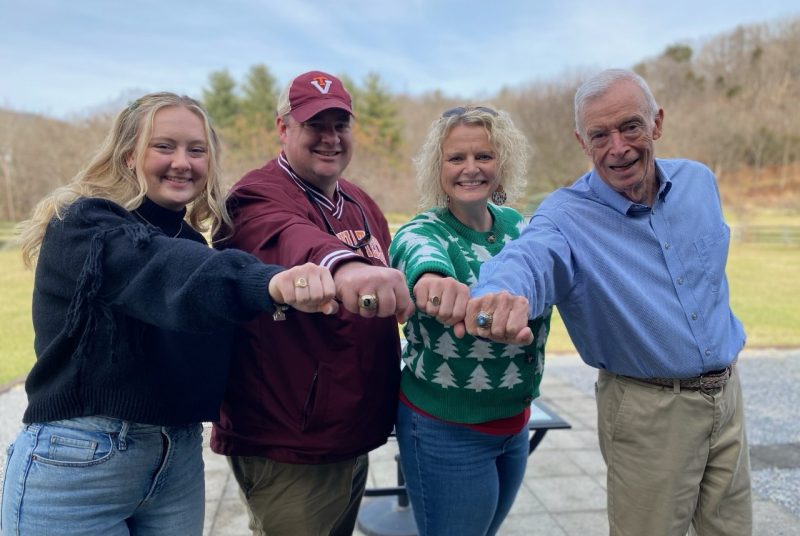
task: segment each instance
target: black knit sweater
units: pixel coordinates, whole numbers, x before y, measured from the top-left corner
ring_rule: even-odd
[[[238,250],[218,252],[208,248],[203,237],[182,220],[185,213],[166,210],[147,199],[134,214],[107,200],[92,198],[76,200],[68,209],[63,220],[53,219],[46,231],[36,269],[32,312],[37,360],[26,381],[29,404],[22,420],[28,424],[97,414],[161,426],[216,420],[227,377],[230,335],[229,326],[274,308],[268,293],[268,282],[282,268],[263,264],[254,257]]]

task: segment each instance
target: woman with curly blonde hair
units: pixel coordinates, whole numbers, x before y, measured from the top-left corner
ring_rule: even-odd
[[[335,287],[328,270],[309,264],[287,270],[262,263],[244,251],[212,251],[199,231],[210,218],[214,229],[230,222],[220,192],[218,161],[220,144],[204,110],[196,100],[170,93],[153,93],[139,98],[121,111],[97,154],[75,178],[39,203],[32,218],[20,227],[25,263],[36,268],[32,306],[36,361],[26,380],[28,404],[23,417],[23,428],[10,450],[2,500],[2,534],[79,534],[202,535],[204,496],[201,423],[217,419],[228,372],[228,326],[269,310],[285,318],[283,303],[307,312],[333,312]]]
[[[404,272],[418,309],[405,326],[406,343],[396,427],[401,463],[420,535],[456,534],[479,535],[495,534],[508,513],[524,477],[528,453],[528,423],[531,401],[538,396],[544,362],[544,346],[549,329],[550,311],[528,324],[535,338],[527,345],[497,344],[465,334],[464,322],[470,286],[477,281],[481,264],[501,251],[504,245],[518,236],[525,223],[519,212],[501,205],[523,193],[528,155],[526,138],[513,124],[508,114],[485,106],[460,106],[446,111],[433,122],[416,161],[421,213],[398,230],[389,249],[393,266]]]

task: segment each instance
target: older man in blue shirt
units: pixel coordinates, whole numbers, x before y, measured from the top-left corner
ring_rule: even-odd
[[[639,536],[644,534],[685,535],[691,525],[699,535],[750,535],[752,528],[749,464],[741,391],[734,362],[746,339],[742,326],[731,310],[725,268],[731,232],[723,219],[716,179],[710,169],[694,161],[655,159],[653,142],[661,136],[664,117],[644,79],[629,70],[607,70],[584,82],[575,95],[576,137],[595,167],[570,187],[557,190],[544,201],[521,236],[483,266],[466,314],[468,332],[506,342],[528,339],[527,318],[539,317],[548,305],[557,305],[575,346],[586,363],[599,369],[597,395],[600,448],[608,467],[608,515],[611,534]]]

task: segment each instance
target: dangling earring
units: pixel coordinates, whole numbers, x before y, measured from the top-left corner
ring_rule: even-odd
[[[507,199],[507,195],[501,183],[497,188],[491,195],[491,199],[494,204],[500,206],[504,204]]]

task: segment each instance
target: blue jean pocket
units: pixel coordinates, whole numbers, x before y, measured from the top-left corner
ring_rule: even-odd
[[[112,435],[104,432],[73,429],[44,425],[39,435],[39,441],[35,450],[33,457],[36,462],[48,465],[71,467],[89,466],[103,463],[112,457],[114,452]]]

